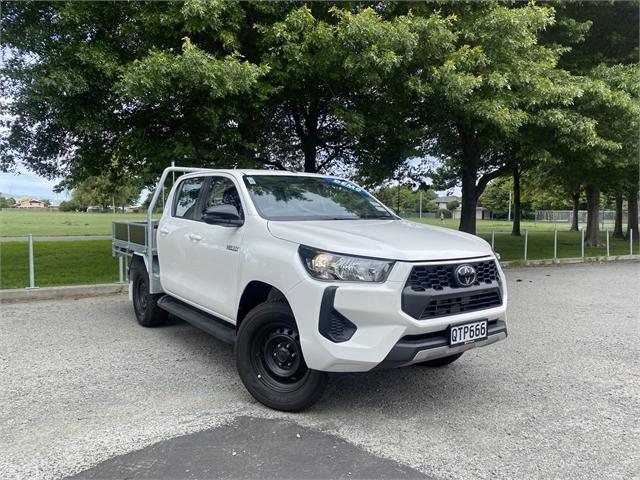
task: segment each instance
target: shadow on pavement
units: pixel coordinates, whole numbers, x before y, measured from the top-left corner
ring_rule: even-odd
[[[234,423],[216,428],[160,442],[140,450],[110,459],[71,478],[76,479],[124,478],[131,479],[185,479],[196,478],[237,479],[292,478],[361,479],[366,478],[423,479],[427,477],[419,472],[393,461],[377,457],[334,436],[307,428],[288,421],[246,417],[239,417]]]

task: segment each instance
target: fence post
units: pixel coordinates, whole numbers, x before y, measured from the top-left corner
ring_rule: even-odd
[[[525,263],[527,261],[528,247],[528,229],[525,229],[525,233],[524,252],[524,259]]]
[[[28,234],[28,250],[29,272],[29,288],[35,288],[35,282],[34,263],[33,242],[33,238],[32,234]]]
[[[554,248],[553,250],[554,252],[553,257],[555,261],[557,258],[557,234],[558,236],[557,225],[554,230]]]
[[[606,232],[606,256],[609,257],[610,255],[610,243],[609,230],[607,227]]]
[[[124,273],[123,262],[123,258],[122,256],[118,256],[118,260],[119,278],[119,283],[124,283]]]
[[[630,248],[630,255],[633,255],[633,230],[631,229],[629,229]]]
[[[585,254],[584,241],[585,232],[584,228],[584,226],[581,230],[581,256],[584,261]]]
[[[491,239],[491,244],[492,250],[496,251],[495,250],[495,230],[492,230]]]

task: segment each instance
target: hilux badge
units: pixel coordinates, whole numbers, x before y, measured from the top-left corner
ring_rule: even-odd
[[[459,286],[464,287],[468,287],[474,284],[476,280],[477,276],[476,270],[472,265],[464,264],[460,265],[455,269],[454,274],[455,279]]]

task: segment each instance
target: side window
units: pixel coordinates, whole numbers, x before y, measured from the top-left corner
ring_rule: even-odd
[[[199,194],[204,181],[204,177],[196,177],[183,180],[178,188],[175,199],[173,213],[175,217],[188,218],[193,219]]]
[[[211,185],[208,197],[205,202],[203,211],[210,207],[213,207],[221,205],[231,205],[236,208],[241,218],[244,218],[240,197],[235,185],[230,179],[223,177],[211,177]]]

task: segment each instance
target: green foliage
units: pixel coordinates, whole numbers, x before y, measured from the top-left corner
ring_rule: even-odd
[[[453,212],[455,210],[460,206],[460,202],[456,200],[452,200],[454,201],[449,202],[446,204],[446,208],[449,212]]]
[[[378,190],[375,195],[380,201],[397,212],[418,212],[420,207],[420,190],[415,190],[408,186],[398,185],[399,186],[383,187]],[[437,208],[433,202],[437,196],[434,192],[430,190],[422,191],[422,212],[433,211]]]
[[[181,165],[216,167],[269,167],[331,172],[358,177],[360,183],[376,186],[407,173],[406,159],[434,155],[440,160],[436,171],[426,162],[414,168],[419,176],[431,175],[440,189],[462,184],[462,229],[475,230],[475,204],[490,181],[511,172],[516,164],[522,172],[534,172],[523,184],[524,199],[528,181],[558,186],[569,195],[588,182],[598,182],[603,189],[631,188],[637,179],[640,72],[638,68],[638,2],[575,3],[469,2],[404,3],[400,2],[233,2],[221,0],[191,0],[184,2],[4,2],[2,10],[4,61],[0,96],[12,100],[2,107],[8,131],[0,141],[0,167],[7,169],[22,161],[37,174],[66,177],[65,186],[77,187],[76,208],[92,203],[109,204],[125,178],[136,177],[149,186],[172,160]],[[401,208],[416,209],[414,197],[402,191]]]
[[[138,179],[132,178],[115,181],[106,176],[92,176],[79,183],[72,191],[72,196],[71,200],[64,204],[64,211],[84,211],[90,206],[100,206],[104,208],[110,207],[119,209],[130,203],[134,203],[139,199],[141,187]],[[59,208],[63,209],[62,203]]]
[[[0,208],[11,208],[15,206],[16,202],[15,198],[9,197],[0,196]]]
[[[74,200],[64,200],[66,201],[61,201],[59,205],[59,211],[62,212],[72,212],[79,211],[82,209],[80,205]]]

